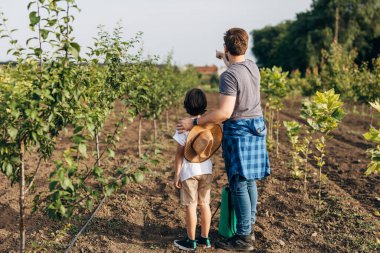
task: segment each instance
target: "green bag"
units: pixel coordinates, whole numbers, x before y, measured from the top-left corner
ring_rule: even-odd
[[[218,229],[218,233],[222,236],[226,238],[231,238],[236,232],[236,217],[235,210],[232,203],[232,197],[228,185],[227,185],[222,188],[222,199],[221,204],[220,217]]]

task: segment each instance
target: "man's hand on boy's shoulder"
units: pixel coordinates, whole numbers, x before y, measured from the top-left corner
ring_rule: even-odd
[[[176,128],[179,133],[183,133],[183,132],[191,130],[191,129],[193,126],[193,118],[186,118],[184,119],[183,119],[179,121],[178,122],[176,126]]]

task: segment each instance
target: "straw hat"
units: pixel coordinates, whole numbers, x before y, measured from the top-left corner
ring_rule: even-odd
[[[197,125],[192,128],[187,138],[185,146],[184,156],[187,161],[194,163],[200,163],[210,158],[218,149],[221,145],[222,137],[222,130],[220,126],[216,124],[210,123],[202,125]]]

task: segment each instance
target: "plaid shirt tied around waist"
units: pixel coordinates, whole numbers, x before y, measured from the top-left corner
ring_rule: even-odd
[[[224,122],[223,127],[223,140],[222,144],[223,152],[223,156],[229,181],[231,180],[234,175],[239,175],[249,180],[252,179],[261,179],[270,175],[270,167],[268,153],[266,146],[266,135],[267,131],[263,117],[256,117],[258,118],[231,120]]]

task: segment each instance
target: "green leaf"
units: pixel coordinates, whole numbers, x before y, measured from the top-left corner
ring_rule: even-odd
[[[151,164],[153,164],[155,167],[158,163],[159,165],[159,160],[155,159],[151,159],[153,160],[150,160]]]
[[[41,36],[45,41],[48,37],[49,33],[49,31],[45,29],[42,29],[40,30]]]
[[[29,14],[30,26],[33,28],[36,24],[40,22],[40,17],[38,16],[36,11],[34,11]]]
[[[133,177],[133,180],[137,183],[141,183],[143,182],[145,177],[144,178],[144,173],[139,171],[139,172],[134,173],[132,177]]]
[[[107,149],[109,157],[114,158],[115,156],[115,152],[111,149],[109,148]]]
[[[60,182],[62,183],[64,181],[65,177],[65,175],[63,169],[58,169],[57,174],[57,176]]]
[[[50,19],[49,21],[48,19],[48,24],[49,26],[53,26],[57,23],[57,19]]]
[[[76,128],[75,126],[74,133],[75,134],[77,134],[82,131],[84,127],[82,126],[77,126]]]
[[[55,181],[51,181],[49,185],[49,190],[52,191],[53,191],[58,183],[58,181],[54,180]]]
[[[126,176],[122,178],[121,183],[122,181],[122,186],[126,186],[130,181],[130,178],[127,176]]]
[[[60,205],[59,210],[59,212],[64,218],[66,214],[66,207],[65,209],[64,205]]]
[[[87,146],[84,144],[82,143],[78,145],[78,150],[80,153],[81,154],[85,157],[87,157]]]
[[[98,177],[102,177],[100,176],[104,173],[103,172],[102,168],[98,167],[99,166],[96,166],[93,171],[94,175]]]
[[[70,42],[69,51],[72,55],[74,58],[78,59],[79,57],[80,48],[79,44],[75,43],[71,43]]]
[[[11,139],[11,140],[15,140],[17,136],[18,132],[19,131],[15,128],[11,126],[7,129],[7,131],[8,133]]]
[[[112,194],[115,190],[114,186],[112,185],[107,185],[105,188],[105,195],[108,196],[112,195]]]
[[[42,50],[39,48],[35,48],[34,50],[34,54],[38,57],[40,57],[41,53],[42,55]]]
[[[73,137],[73,142],[76,144],[80,144],[84,142],[85,141],[85,137],[83,135],[79,134],[75,134]],[[77,127],[75,131],[78,129]]]
[[[9,177],[13,174],[12,165],[9,163],[8,163],[5,168],[5,174],[8,178]]]
[[[149,167],[144,166],[140,166],[139,169],[140,171],[145,172],[151,172],[151,169],[147,168]]]
[[[68,178],[66,178],[63,180],[62,187],[64,190],[71,189],[73,191],[74,191],[74,187],[71,180]]]
[[[87,198],[86,201],[86,206],[91,212],[93,209],[93,203],[91,199],[89,198]]]
[[[34,2],[29,2],[27,6],[28,11],[32,5],[36,3]]]
[[[366,140],[375,142],[380,143],[380,129],[378,130],[371,126],[369,130],[369,132],[368,132],[363,135]]]

